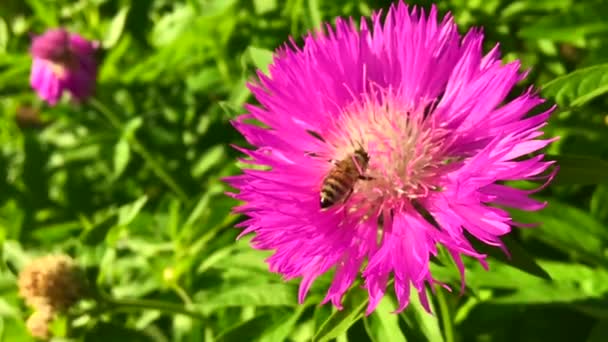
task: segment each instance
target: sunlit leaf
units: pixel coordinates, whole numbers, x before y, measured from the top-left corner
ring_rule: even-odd
[[[130,8],[130,6],[123,6],[114,17],[110,23],[106,33],[102,44],[104,48],[111,48],[117,43],[121,36],[123,32],[126,21]]]
[[[256,67],[265,73],[268,73],[268,66],[272,61],[273,55],[272,51],[251,46],[248,50],[249,55],[253,62]]]
[[[142,209],[148,200],[148,197],[144,195],[134,202],[130,204],[123,206],[119,210],[119,218],[118,225],[128,225],[137,215]]]
[[[127,166],[130,158],[130,147],[128,141],[125,139],[120,139],[115,146],[114,151],[114,170],[113,177],[117,178],[123,173]]]
[[[408,308],[401,313],[400,316],[409,328],[405,330],[406,334],[411,335],[413,340],[423,340],[440,342],[444,341],[438,318],[438,314],[430,302],[429,304],[434,313],[433,316],[427,312],[419,301],[419,295],[415,289],[411,289],[410,302]],[[427,290],[427,295],[430,294]]]
[[[513,215],[518,222],[537,223],[541,224],[538,227],[530,230],[523,230],[522,232],[531,237],[545,242],[575,257],[581,258],[595,264],[608,265],[606,250],[608,243],[608,229],[588,214],[581,210],[554,200],[544,209],[537,212],[531,212],[513,211]]]
[[[369,316],[364,318],[365,327],[371,340],[375,342],[391,341],[400,342],[400,341],[405,342],[406,338],[402,333],[399,324],[399,316],[394,313],[396,307],[394,301],[389,296],[385,296],[380,302],[374,313]]]
[[[343,309],[334,311],[320,327],[316,332],[313,341],[328,341],[341,335],[347,331],[356,321],[363,317],[369,298],[366,291],[358,288],[354,287],[344,296],[343,303]]]
[[[542,94],[547,97],[554,99],[563,108],[581,106],[592,100],[607,93],[608,91],[608,64],[597,65],[580,69],[568,74],[554,79],[542,86]]]
[[[291,285],[285,284],[251,284],[247,286],[242,285],[202,291],[196,295],[196,302],[200,303],[200,307],[203,312],[212,312],[220,308],[233,307],[256,306],[293,306],[297,305],[295,288]]]

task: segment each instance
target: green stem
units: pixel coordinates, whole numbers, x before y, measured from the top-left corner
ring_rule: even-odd
[[[116,299],[105,295],[102,296],[102,300],[104,311],[114,311],[129,310],[142,309],[157,310],[166,313],[184,315],[204,322],[206,319],[201,313],[190,310],[182,306],[162,301],[139,299]]]
[[[451,313],[450,312],[446,297],[443,292],[443,288],[439,288],[437,292],[437,296],[436,297],[438,301],[440,312],[441,319],[443,326],[445,342],[455,342],[454,335],[454,331]]]
[[[186,193],[154,157],[137,139],[134,135],[129,135],[127,138],[133,150],[141,156],[156,175],[161,180],[183,201],[187,203],[189,199]],[[112,110],[111,110],[100,101],[92,97],[89,102],[96,110],[106,117],[107,120],[118,130],[122,131],[123,127],[121,121]]]

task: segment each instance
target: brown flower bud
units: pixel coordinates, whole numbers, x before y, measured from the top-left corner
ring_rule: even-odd
[[[60,312],[66,310],[85,295],[85,284],[83,275],[80,269],[73,259],[65,255],[49,255],[34,260],[20,272],[18,284],[19,286],[19,293],[25,300],[28,305],[38,310],[48,309],[52,312]]]
[[[27,328],[31,335],[34,337],[45,340],[49,338],[50,336],[49,326],[53,319],[53,313],[51,307],[43,307],[33,313],[28,319],[26,323]]]

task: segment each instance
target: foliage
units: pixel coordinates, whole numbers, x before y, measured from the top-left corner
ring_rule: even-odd
[[[474,25],[485,26],[487,48],[500,41],[506,60],[518,58],[532,71],[520,90],[533,85],[560,107],[545,130],[548,136],[562,137],[548,151],[562,167],[556,181],[539,195],[550,203],[546,210],[536,213],[512,213],[519,220],[539,223],[538,228],[517,230],[508,243],[514,254],[511,259],[492,253],[489,273],[477,265],[468,265],[465,295],[437,288],[432,300],[434,315],[427,315],[414,297],[408,310],[395,316],[393,299],[387,296],[373,315],[363,315],[367,298],[357,285],[346,295],[343,312],[319,304],[329,279],[321,279],[304,305],[297,305],[297,281],[286,282],[268,271],[263,259],[269,254],[251,249],[247,238],[235,241],[239,231],[233,227],[241,218],[229,213],[235,201],[223,194],[229,190],[219,179],[238,172],[237,153],[229,144],[245,144],[229,123],[251,97],[246,87],[256,68],[266,69],[273,51],[291,36],[296,38],[334,17],[369,15],[374,8],[388,8],[390,1],[246,0],[133,1],[121,0],[3,0],[0,6],[0,248],[0,336],[3,341],[31,341],[24,322],[29,312],[17,295],[16,274],[31,257],[60,251],[76,258],[107,302],[105,306],[79,308],[70,316],[53,322],[54,335],[87,342],[110,338],[134,341],[306,341],[310,340],[367,341],[605,341],[608,329],[608,146],[607,134],[608,50],[608,4],[601,0],[570,1],[536,0],[440,1],[440,12],[452,11],[462,30]],[[51,108],[40,102],[28,86],[30,34],[60,25],[102,42],[97,98],[77,106],[66,102]],[[433,265],[433,272],[458,292],[458,272],[442,254]],[[430,1],[416,1],[427,7]]]

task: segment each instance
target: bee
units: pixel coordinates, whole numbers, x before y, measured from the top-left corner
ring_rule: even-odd
[[[322,209],[326,209],[338,203],[346,201],[352,193],[358,179],[369,180],[373,178],[364,175],[368,165],[370,157],[366,151],[361,146],[353,152],[355,153],[350,154],[343,159],[338,161],[332,161],[334,166],[323,180],[322,187],[320,193],[320,205]]]

